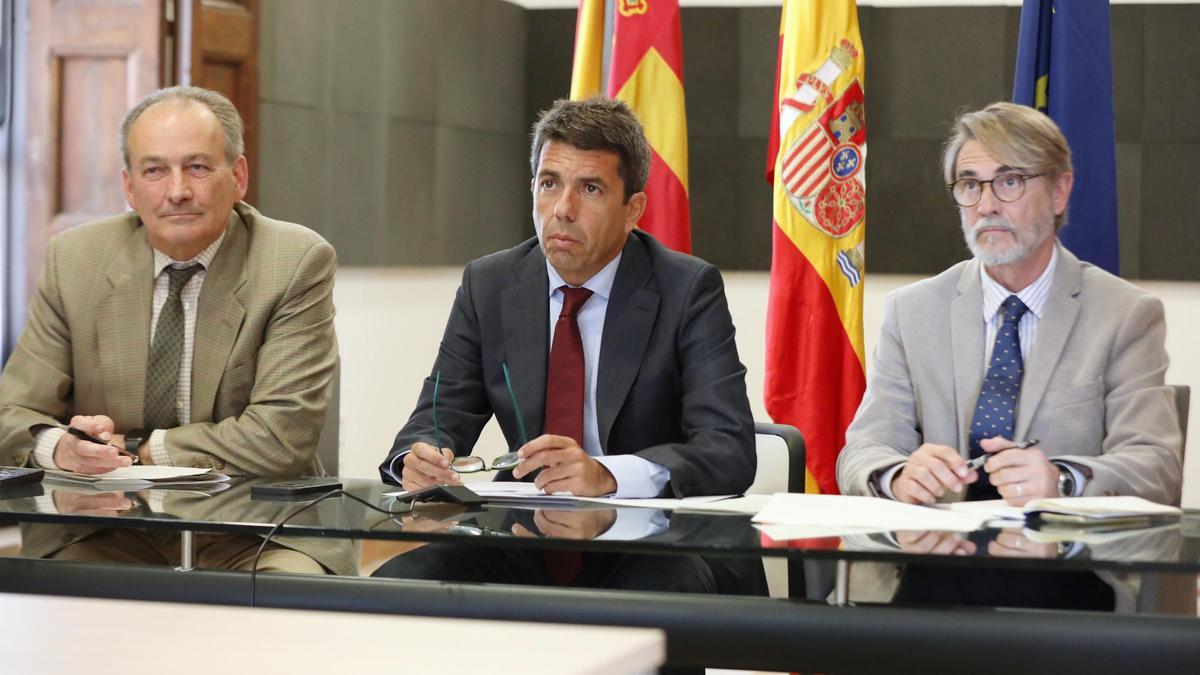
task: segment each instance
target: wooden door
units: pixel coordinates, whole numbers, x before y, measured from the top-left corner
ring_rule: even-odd
[[[48,239],[56,233],[80,223],[121,212],[126,208],[119,177],[123,163],[116,140],[120,123],[129,107],[159,86],[161,69],[162,0],[38,0],[29,3],[26,106],[27,124],[25,178],[26,204],[26,296],[34,294]]]
[[[178,84],[187,84],[219,91],[231,100],[242,116],[245,126],[245,153],[249,165],[250,179],[246,201],[255,202],[257,167],[258,60],[259,0],[178,0],[176,28],[177,60],[176,76]]]
[[[33,296],[49,238],[64,229],[126,210],[120,177],[123,162],[116,139],[123,116],[138,100],[163,85],[190,84],[220,91],[231,99],[247,124],[246,151],[252,178],[248,200],[253,201],[257,148],[258,0],[34,0],[29,2],[28,85],[23,95],[27,113],[27,155],[24,178],[27,204],[25,250],[26,298]]]

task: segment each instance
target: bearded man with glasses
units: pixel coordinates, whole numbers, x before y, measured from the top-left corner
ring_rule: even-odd
[[[894,291],[886,300],[881,334],[869,373],[867,389],[838,460],[838,485],[844,494],[877,496],[921,505],[953,499],[1002,499],[1017,506],[1038,498],[1064,496],[1135,495],[1158,502],[1178,504],[1181,486],[1181,434],[1174,410],[1174,392],[1163,383],[1168,360],[1164,344],[1166,328],[1162,303],[1140,288],[1076,258],[1054,236],[1063,227],[1073,183],[1070,148],[1054,121],[1030,107],[996,102],[957,119],[943,157],[944,180],[960,215],[963,235],[973,257],[934,277]],[[978,544],[961,537],[937,550],[965,554],[975,553]],[[939,573],[942,587],[951,586],[947,570]],[[976,457],[984,462],[978,472],[967,463]],[[1021,605],[1011,597],[1001,597],[998,604]]]

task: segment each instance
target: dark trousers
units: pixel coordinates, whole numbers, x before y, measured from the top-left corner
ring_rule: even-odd
[[[917,605],[1002,607],[1101,611],[1112,611],[1115,606],[1115,595],[1111,587],[1091,572],[1073,571],[1012,570],[921,565],[909,565],[904,571],[892,604]]]
[[[620,553],[581,553],[575,562],[572,555],[560,552],[451,543],[434,543],[397,556],[382,565],[372,576],[470,583],[495,583],[550,586],[563,585],[564,572],[550,567],[575,565],[566,587],[618,590],[765,595],[767,589],[760,559],[709,559],[696,555],[647,555]]]

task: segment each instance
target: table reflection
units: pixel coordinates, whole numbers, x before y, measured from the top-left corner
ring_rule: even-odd
[[[372,576],[468,583],[488,583],[621,590],[766,595],[766,583],[760,558],[714,558],[693,554],[635,554],[618,552],[570,550],[569,546],[534,549],[453,542],[432,542],[400,554],[381,565]],[[689,526],[702,526],[707,520],[678,517],[657,509],[486,509],[430,516],[419,507],[400,520],[402,527],[478,534],[482,536],[571,541],[653,539],[666,544],[692,535]]]
[[[187,562],[178,528],[144,528],[132,526],[137,523],[188,520],[229,523],[246,522],[274,522],[296,504],[250,500],[249,491],[252,480],[217,491],[154,489],[131,492],[107,492],[88,487],[47,483],[41,494],[26,498],[26,508],[41,514],[81,516],[128,521],[130,526],[110,527],[73,522],[64,524],[36,522],[22,523],[22,557],[91,562],[175,566]],[[266,546],[258,560],[258,571],[318,574],[354,574],[358,565],[351,540],[276,537]],[[192,540],[195,566],[202,569],[251,570],[264,538],[254,534],[200,532]],[[296,522],[315,524],[322,518],[316,510],[298,515]]]

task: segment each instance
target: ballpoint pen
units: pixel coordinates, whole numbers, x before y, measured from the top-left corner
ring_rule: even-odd
[[[101,439],[73,426],[69,426],[64,428],[66,432],[75,437],[82,440],[101,445],[106,445],[115,448],[119,453],[131,458],[133,464],[140,464],[140,456],[110,442]]]
[[[1014,444],[991,453],[986,453],[967,461],[967,467],[971,470],[980,470],[986,462],[988,458],[1000,452],[1013,449],[1026,449],[1034,446],[1040,442],[1039,439],[1030,439],[1016,444]]]

